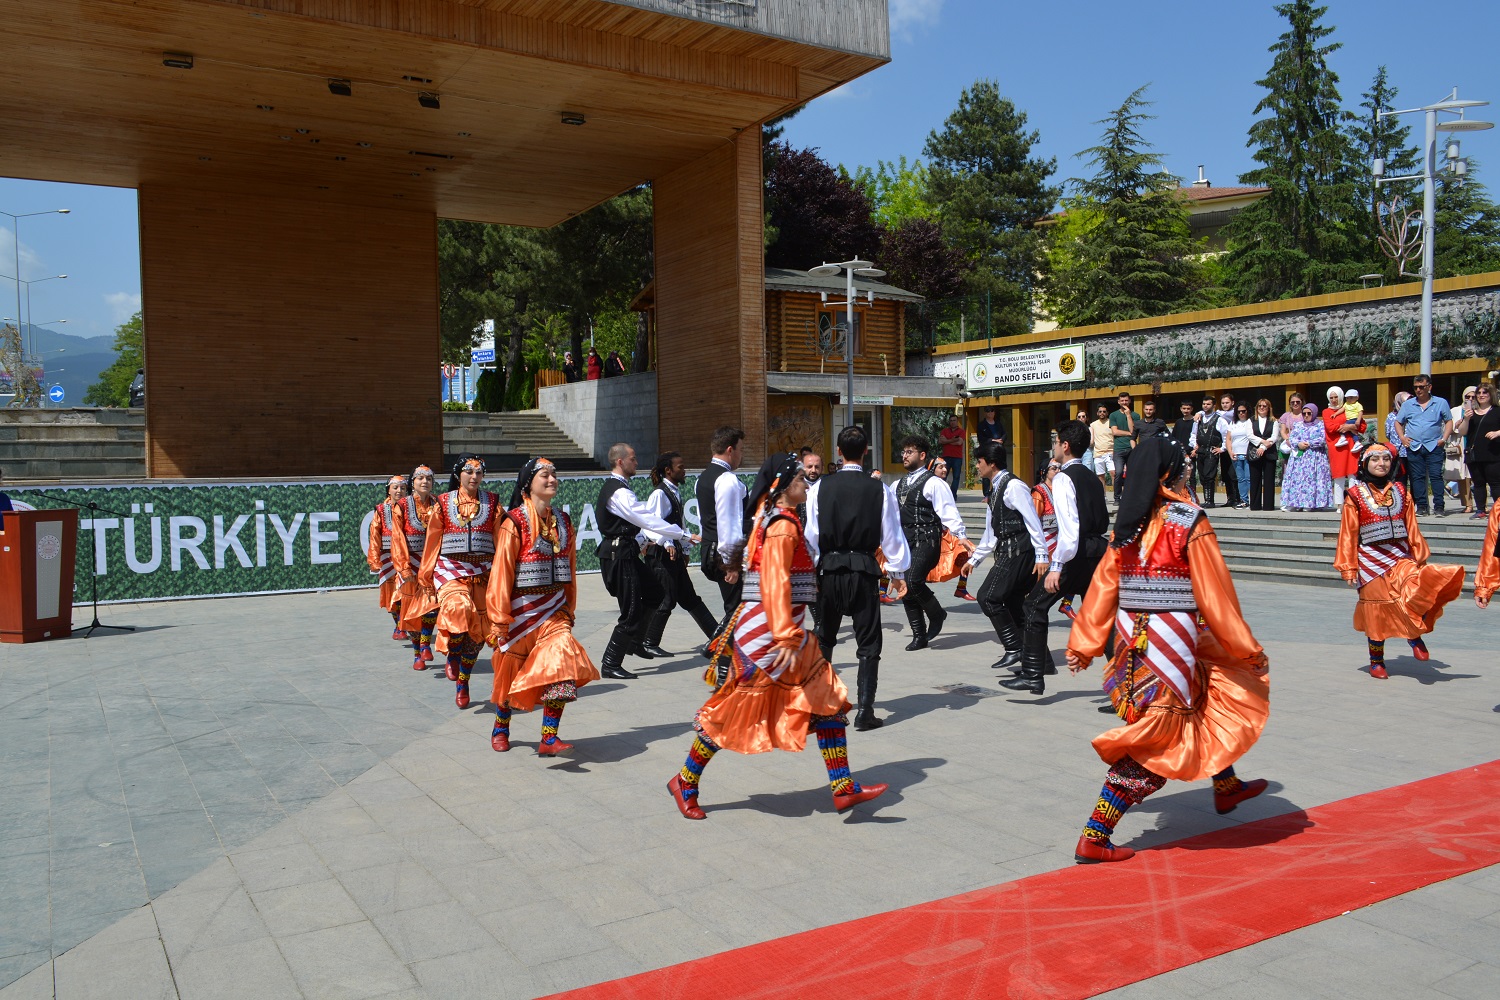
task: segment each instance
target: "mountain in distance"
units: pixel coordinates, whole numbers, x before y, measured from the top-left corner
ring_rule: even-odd
[[[114,362],[117,353],[113,350],[113,334],[90,338],[75,336],[46,327],[33,327],[28,324],[23,336],[23,342],[42,357],[43,373],[40,380],[47,388],[57,382],[65,391],[64,407],[81,406],[84,394],[98,379],[100,373]],[[0,379],[0,391],[9,392],[9,386]]]

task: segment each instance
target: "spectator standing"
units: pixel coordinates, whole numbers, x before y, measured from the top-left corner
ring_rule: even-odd
[[[614,377],[626,374],[626,368],[617,351],[611,350],[605,360],[603,374],[605,378]]]
[[[1228,424],[1215,409],[1215,400],[1213,394],[1204,394],[1201,409],[1194,419],[1193,441],[1194,455],[1199,482],[1202,489],[1202,501],[1205,508],[1215,508],[1215,492],[1220,466],[1220,457],[1224,453],[1229,434]],[[1226,504],[1231,503],[1228,484],[1226,482]]]
[[[1286,464],[1282,485],[1283,509],[1294,511],[1313,511],[1330,509],[1332,502],[1332,487],[1329,470],[1327,436],[1315,403],[1304,403],[1302,420],[1293,425],[1287,442],[1291,451]]]
[[[1350,420],[1345,410],[1345,397],[1341,387],[1333,386],[1327,390],[1328,409],[1324,410],[1322,416],[1327,436],[1328,454],[1333,492],[1332,503],[1334,507],[1342,507],[1346,487],[1352,484],[1359,467],[1359,455],[1345,435],[1350,434],[1362,437],[1368,424],[1364,419]],[[1442,446],[1439,442],[1438,459],[1438,472],[1441,477]]]
[[[964,442],[965,432],[959,416],[955,413],[950,415],[947,425],[940,431],[941,447],[941,456],[945,461],[947,469],[946,474],[941,477],[947,482],[954,493],[959,488],[958,477],[964,466]]]
[[[1089,446],[1085,450],[1080,459],[1086,470],[1093,470],[1094,466],[1093,462],[1094,450],[1092,446],[1092,435],[1091,433]],[[1086,428],[1090,427],[1090,422],[1088,418],[1086,408],[1080,408],[1074,417],[1079,423],[1084,424]]]
[[[1170,432],[1172,437],[1181,445],[1188,461],[1189,471],[1185,479],[1189,493],[1195,503],[1199,502],[1195,457],[1194,410],[1191,400],[1182,400],[1179,404],[1179,415]]]
[[[1292,453],[1290,437],[1294,425],[1301,422],[1304,398],[1300,392],[1294,392],[1289,396],[1287,410],[1277,419],[1280,426],[1280,443],[1278,447],[1281,475],[1284,482],[1285,467]],[[1281,510],[1288,510],[1285,498],[1283,481],[1283,498],[1281,504]]]
[[[1406,486],[1410,493],[1410,481],[1406,447],[1401,441],[1395,426],[1397,413],[1411,394],[1401,390],[1393,397],[1392,408],[1385,420],[1385,432],[1386,440],[1396,458],[1395,467],[1392,478]]]
[[[565,351],[562,366],[562,371],[566,382],[571,383],[579,381],[580,377],[580,372],[578,364],[571,351]]]
[[[591,346],[586,357],[586,362],[587,380],[593,381],[601,378],[603,374],[603,363],[596,349]]]
[[[0,488],[0,530],[4,530],[4,521],[3,512],[12,511],[15,509],[9,496]],[[0,471],[0,487],[3,487],[3,471]]]
[[[1097,475],[1102,486],[1109,486],[1108,477],[1114,473],[1113,452],[1113,436],[1109,421],[1109,414],[1106,405],[1100,404],[1096,408],[1094,421],[1088,425],[1091,443],[1089,450],[1092,454],[1092,471]]]
[[[1451,409],[1446,400],[1433,395],[1430,375],[1421,372],[1414,380],[1414,395],[1406,401],[1398,412],[1395,426],[1402,443],[1407,448],[1413,504],[1419,515],[1429,515],[1428,493],[1432,493],[1431,512],[1439,516],[1446,516],[1443,477],[1444,443],[1452,431]]]
[[[1136,424],[1140,418],[1131,407],[1131,396],[1127,393],[1121,392],[1117,399],[1117,410],[1109,416],[1108,422],[1113,440],[1113,465],[1115,470],[1113,494],[1115,502],[1118,503],[1126,460],[1133,445],[1133,438]]]
[[[1254,414],[1251,418],[1248,459],[1250,485],[1248,499],[1250,510],[1267,511],[1275,509],[1275,495],[1278,443],[1281,438],[1281,425],[1272,415],[1270,399],[1262,398],[1257,401]]]
[[[1455,426],[1455,432],[1464,434],[1466,460],[1473,480],[1474,519],[1483,519],[1486,515],[1487,501],[1492,506],[1500,496],[1500,407],[1495,406],[1495,388],[1489,381],[1477,385],[1473,404],[1466,404],[1461,424]]]
[[[1230,445],[1231,439],[1230,429],[1235,419],[1235,399],[1231,393],[1223,393],[1220,397],[1218,414],[1223,435],[1223,446],[1219,454],[1219,474],[1224,483],[1227,505],[1231,507],[1239,507],[1244,498],[1240,493]]]
[[[999,454],[1001,463],[1000,468],[1006,468],[1006,441],[1004,432],[998,422],[995,407],[984,407],[976,429],[979,448],[992,441],[998,444],[1001,450]],[[984,496],[988,501],[992,486],[989,478],[980,477]]]
[[[1469,386],[1464,389],[1461,404],[1452,408],[1453,431],[1447,443],[1445,467],[1445,480],[1458,483],[1458,496],[1465,507],[1463,513],[1472,514],[1474,510],[1472,495],[1471,474],[1463,438],[1467,425],[1459,426],[1473,406],[1478,386]]]
[[[1137,445],[1143,440],[1169,431],[1166,422],[1157,416],[1157,402],[1153,399],[1148,399],[1142,402],[1142,415],[1136,423],[1132,439],[1133,444]]]
[[[1253,430],[1248,404],[1235,404],[1234,418],[1230,425],[1229,449],[1237,487],[1236,493],[1237,501],[1233,506],[1239,509],[1249,509],[1250,475],[1249,455]]]

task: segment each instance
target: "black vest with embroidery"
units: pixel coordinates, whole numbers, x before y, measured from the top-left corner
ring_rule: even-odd
[[[1029,537],[1029,532],[1025,521],[1021,514],[1004,502],[1004,492],[1009,483],[1018,477],[1003,469],[992,481],[991,490],[991,510],[990,527],[998,544],[1020,537]]]
[[[1109,517],[1104,489],[1097,476],[1085,468],[1081,463],[1075,462],[1063,469],[1062,474],[1067,476],[1073,484],[1079,519],[1079,553],[1090,548],[1092,554],[1102,551],[1102,544],[1109,530]]]
[[[934,476],[929,470],[921,470],[914,478],[909,474],[904,476],[898,481],[896,489],[902,527],[911,545],[928,545],[937,544],[941,535],[941,522],[933,505],[923,494],[924,486]]]

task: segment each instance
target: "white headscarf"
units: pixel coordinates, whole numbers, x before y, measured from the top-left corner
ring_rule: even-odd
[[[1339,407],[1343,405],[1343,392],[1341,388],[1337,386],[1332,386],[1327,391],[1327,398],[1331,406]]]

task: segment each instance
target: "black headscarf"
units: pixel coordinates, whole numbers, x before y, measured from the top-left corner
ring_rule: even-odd
[[[553,467],[551,461],[541,456],[534,456],[525,463],[519,472],[507,505],[507,510],[513,510],[521,506],[525,498],[529,496],[531,483],[538,471],[543,467]]]
[[[472,460],[479,464],[481,471],[485,470],[485,463],[479,455],[465,452],[459,455],[451,470],[448,492],[454,492],[458,490],[460,485],[460,474],[465,465]]]
[[[1356,478],[1362,481],[1382,489],[1390,483],[1395,471],[1395,455],[1388,446],[1382,443],[1376,442],[1368,446],[1361,457],[1359,467]],[[1384,451],[1391,459],[1391,470],[1386,476],[1376,477],[1368,468],[1368,461],[1377,450]]]
[[[799,470],[801,466],[799,455],[789,452],[773,452],[766,457],[757,473],[747,496],[744,513],[744,534],[748,538],[753,522],[755,513],[761,502],[770,492],[779,472],[790,463],[794,463]],[[781,480],[783,488],[789,478]]]
[[[1116,548],[1122,548],[1139,537],[1156,506],[1158,491],[1163,482],[1174,482],[1186,468],[1186,456],[1181,444],[1168,434],[1158,434],[1140,440],[1128,454],[1112,544]]]

